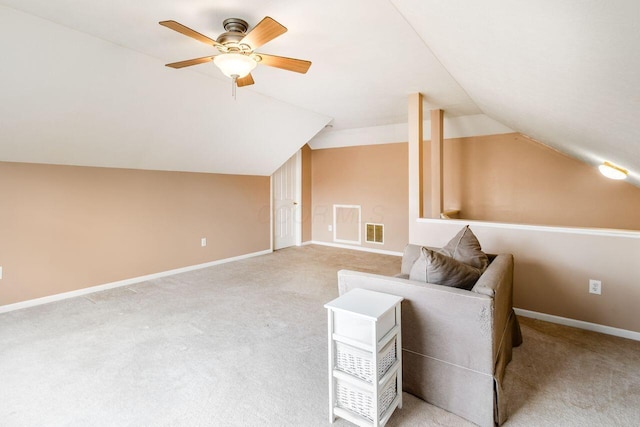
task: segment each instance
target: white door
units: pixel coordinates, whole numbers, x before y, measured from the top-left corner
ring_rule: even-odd
[[[301,223],[300,216],[301,208],[300,204],[301,196],[301,152],[299,151],[294,155],[288,161],[275,172],[272,177],[273,193],[274,219],[274,250],[301,244]]]

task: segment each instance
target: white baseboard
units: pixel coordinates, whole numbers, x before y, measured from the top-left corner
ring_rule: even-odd
[[[404,254],[401,252],[384,250],[372,248],[335,243],[318,241],[307,241],[302,244],[302,246],[312,244],[333,247],[345,249],[349,249],[367,252],[388,255],[397,256],[401,256]]]
[[[254,257],[271,253],[273,251],[269,249],[262,251],[256,252],[209,262],[146,275],[104,284],[62,293],[11,304],[0,306],[0,313],[4,313],[16,310],[40,305],[75,297],[102,291],[118,287],[124,286],[155,279],[200,269],[231,262]]]
[[[629,339],[633,340],[640,341],[640,333],[623,329],[597,324],[563,317],[537,312],[516,308],[514,310],[517,315],[563,325],[577,328],[601,333]]]

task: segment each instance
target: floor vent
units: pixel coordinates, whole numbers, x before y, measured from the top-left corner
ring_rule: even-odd
[[[366,223],[366,242],[370,243],[374,243],[383,244],[384,242],[384,225],[380,224]]]

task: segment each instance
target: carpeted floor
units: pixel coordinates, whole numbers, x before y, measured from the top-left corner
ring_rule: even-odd
[[[399,271],[400,258],[318,246],[305,246],[258,257],[0,315],[0,426],[328,426],[326,313],[323,304],[337,296],[336,271],[342,268],[389,274]],[[505,387],[510,417],[507,426],[640,426],[640,343],[542,322],[521,318],[524,344],[516,350],[507,371]],[[389,426],[466,426],[471,424],[456,416],[405,394],[405,406],[392,415]],[[350,424],[341,420],[335,424],[343,427]]]

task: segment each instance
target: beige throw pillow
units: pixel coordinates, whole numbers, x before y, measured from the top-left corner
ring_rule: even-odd
[[[488,257],[482,250],[479,242],[467,224],[453,239],[438,251],[458,261],[484,271],[489,263]]]
[[[481,274],[480,270],[437,252],[423,247],[420,258],[416,261],[411,269],[409,280],[419,281],[434,284],[471,290]]]

